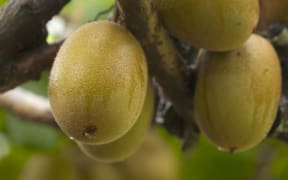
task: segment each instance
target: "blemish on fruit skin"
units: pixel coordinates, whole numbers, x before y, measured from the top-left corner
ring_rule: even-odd
[[[97,129],[95,126],[87,126],[84,131],[84,136],[90,138],[95,137]]]

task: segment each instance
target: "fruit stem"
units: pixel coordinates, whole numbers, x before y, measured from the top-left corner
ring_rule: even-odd
[[[157,13],[157,9],[153,0],[141,0],[137,1],[133,0],[118,0],[118,6],[120,15],[120,19],[124,19],[124,24],[139,41],[145,51],[150,73],[154,76],[163,89],[164,93],[172,103],[177,113],[184,118],[187,125],[187,131],[193,132],[197,129],[194,123],[194,115],[193,111],[194,107],[193,101],[194,95],[195,73],[191,72],[177,52],[164,27],[162,26]],[[195,133],[186,133],[189,137],[185,140],[189,141],[190,137],[195,138]]]

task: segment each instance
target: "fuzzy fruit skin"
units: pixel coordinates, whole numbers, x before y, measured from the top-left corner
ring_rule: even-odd
[[[126,134],[135,123],[141,111],[145,98],[147,87],[148,74],[146,61],[144,53],[138,41],[125,29],[117,24],[106,21],[88,23],[81,27],[68,38],[61,47],[58,53],[52,68],[49,84],[49,97],[53,114],[58,124],[65,134],[73,139],[83,143],[94,144],[103,144],[111,142]]]
[[[260,30],[265,30],[270,25],[274,23],[287,23],[288,21],[288,1],[286,0],[260,0],[260,9],[261,13],[260,14],[260,18],[258,26],[259,31]]]
[[[79,143],[77,143],[81,150],[88,156],[97,161],[105,163],[111,163],[123,161],[127,159],[132,154],[137,150],[143,141],[147,131],[150,125],[154,114],[155,104],[155,98],[154,91],[153,87],[151,83],[149,83],[147,91],[146,99],[141,113],[138,119],[133,127],[123,136],[115,141],[107,144],[101,145],[90,145]]]
[[[208,49],[212,51],[225,51],[235,49],[241,46],[250,36],[257,24],[259,17],[259,4],[258,0],[180,0],[156,0],[160,15],[166,28],[167,28],[170,33],[182,40],[187,42],[196,47]]]
[[[196,88],[195,101],[195,111],[197,123],[202,131],[206,134],[208,138],[220,148],[231,152],[248,150],[262,141],[266,136],[274,121],[278,107],[281,88],[281,73],[279,60],[275,51],[269,42],[265,39],[257,35],[252,35],[242,47],[233,51],[222,53],[203,51],[199,57],[201,61]]]
[[[51,156],[40,154],[35,154],[29,159],[28,160],[19,176],[19,180],[76,180],[81,179],[81,176],[76,164],[71,160],[67,159],[69,158],[62,157],[58,155]]]
[[[118,169],[110,165],[100,164],[96,164],[90,168],[90,172],[89,176],[90,178],[84,180],[125,180],[122,176]]]
[[[179,166],[177,157],[174,153],[170,145],[161,137],[155,132],[152,131],[146,135],[144,142],[137,152],[130,157],[124,162],[122,164],[118,164],[122,167],[121,171],[126,173],[129,177],[125,179],[140,180],[179,180],[179,171],[178,173]]]

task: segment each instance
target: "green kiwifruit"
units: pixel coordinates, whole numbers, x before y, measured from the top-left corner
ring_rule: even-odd
[[[128,132],[130,128],[134,125],[141,111],[145,99],[148,75],[146,61],[144,53],[138,41],[124,28],[114,23],[106,21],[94,22],[82,26],[67,39],[61,47],[58,53],[52,68],[49,84],[49,97],[53,113],[57,123],[60,127],[70,138],[83,143],[94,144],[105,144],[116,140]]]
[[[165,26],[169,32],[178,38],[189,43],[195,47],[208,49],[214,51],[225,51],[235,49],[241,46],[249,37],[255,28],[259,18],[259,4],[258,0],[180,0],[155,0],[159,11],[160,17],[162,19]]]
[[[233,152],[247,150],[253,147],[262,141],[266,136],[272,125],[275,118],[279,103],[281,87],[281,71],[278,57],[272,45],[265,39],[257,35],[252,35],[244,45],[236,50],[220,53],[212,52],[205,50],[200,54],[200,66],[196,88],[195,101],[195,110],[197,123],[202,131],[207,135],[210,140],[222,149]]]
[[[123,173],[125,173],[127,177],[126,179],[133,180],[179,180],[178,164],[179,166],[178,161],[170,146],[157,134],[151,131],[146,137],[144,142],[137,152],[130,157],[124,162],[119,165]]]
[[[42,154],[36,154],[31,156],[31,157],[27,162],[22,171],[20,174],[19,180],[79,180],[80,178],[80,173],[77,168],[76,164],[75,164],[67,159],[59,156],[50,156]]]
[[[115,141],[107,144],[99,145],[89,145],[81,143],[77,143],[82,151],[88,156],[98,161],[107,163],[111,163],[125,160],[138,149],[141,144],[150,125],[154,114],[155,105],[154,99],[155,99],[154,95],[154,91],[152,83],[149,83],[146,97],[144,105],[141,113],[138,119],[133,127],[123,136]]]

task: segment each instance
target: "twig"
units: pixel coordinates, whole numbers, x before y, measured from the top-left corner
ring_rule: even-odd
[[[273,179],[273,175],[271,170],[272,168],[272,161],[275,157],[276,154],[274,149],[271,146],[267,145],[263,145],[263,147],[259,150],[256,161],[255,166],[255,168],[253,176],[252,175],[251,180],[271,180]]]
[[[15,62],[11,63],[4,64],[3,66],[0,66],[0,93],[6,91],[15,87],[28,80],[37,79],[39,79],[40,75],[41,75],[42,71],[48,69],[52,64],[56,55],[61,44],[62,43],[57,43],[57,44],[45,46],[34,50],[28,53],[23,54],[15,59]]]
[[[13,61],[15,55],[22,52],[29,51],[34,48],[42,46],[46,44],[46,24],[53,16],[59,12],[62,8],[70,0],[20,0],[11,0],[0,9],[0,63],[2,64],[8,61]]]
[[[146,55],[149,66],[150,73],[155,76],[157,81],[163,89],[164,93],[171,101],[178,114],[184,118],[187,124],[190,129],[186,132],[188,142],[189,137],[195,137],[195,127],[193,124],[194,115],[193,110],[194,109],[193,100],[195,81],[195,75],[188,71],[187,67],[175,49],[174,46],[164,28],[161,24],[158,17],[156,7],[153,0],[118,0],[118,6],[120,14],[120,19],[124,19],[125,25],[139,41],[141,43]]]
[[[58,50],[59,44],[50,46],[47,46],[46,41],[46,25],[47,21],[60,11],[65,4],[69,2],[69,0],[20,0],[9,0],[0,10],[0,93],[12,88],[28,80],[39,78],[41,72],[51,65],[57,50]]]
[[[51,125],[55,127],[57,126],[51,112],[50,105],[47,99],[43,97],[34,94],[26,90],[19,88],[17,88],[0,95],[0,107],[1,107],[10,112],[26,120],[30,120],[39,122]]]
[[[109,13],[112,12],[113,8],[114,10],[115,5],[114,4],[112,5],[108,8],[104,10],[99,12],[100,13],[97,13],[95,18],[94,19],[95,21],[100,19],[100,17]]]

